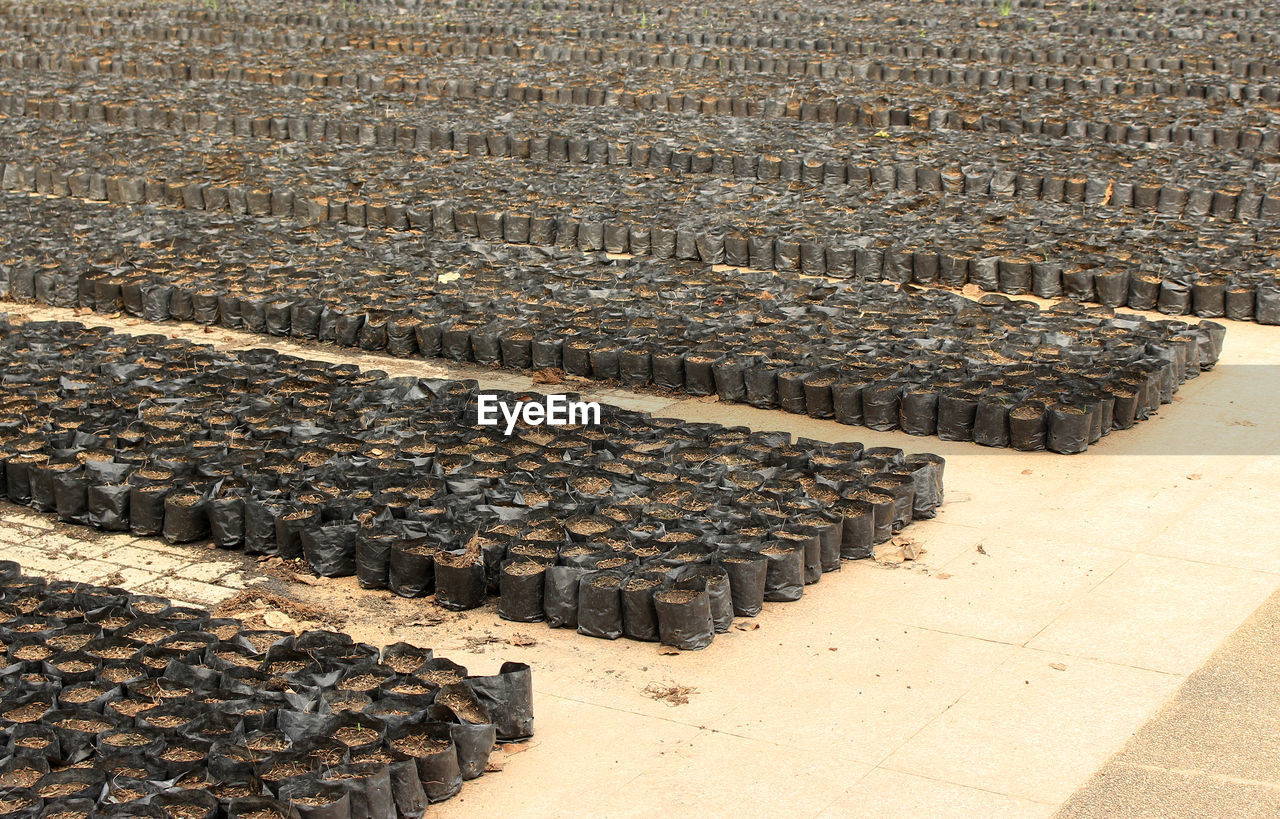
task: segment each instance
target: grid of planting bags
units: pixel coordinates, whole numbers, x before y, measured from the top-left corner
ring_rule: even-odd
[[[407,15],[402,4],[362,3],[359,15],[289,3],[220,10],[160,6],[130,11],[8,7],[0,15],[0,51],[7,84],[3,187],[13,190],[404,229],[424,229],[498,241],[664,256],[829,276],[986,290],[1268,323],[1280,320],[1280,291],[1272,267],[1278,218],[1275,37],[1256,8],[1191,6],[1158,20],[1122,3],[1108,21],[1062,14],[1034,2],[1007,9],[983,1],[931,8],[887,4],[868,9],[644,8],[622,4],[478,4]]]
[[[1179,383],[1215,365],[1226,331],[1214,322],[1153,321],[1065,304],[1048,311],[995,294],[978,303],[945,291],[820,282],[791,274],[749,274],[654,259],[615,260],[577,253],[435,242],[409,234],[388,235],[359,229],[280,231],[275,223],[177,213],[171,221],[135,213],[127,221],[138,240],[121,246],[120,210],[50,201],[39,206],[41,216],[5,243],[7,297],[160,321],[174,319],[409,356],[436,357],[521,370],[550,368],[631,387],[657,387],[872,427],[996,446],[1074,454],[1114,429],[1127,429],[1171,401]],[[1052,433],[1080,412],[1091,418],[1086,438]],[[222,237],[237,235],[238,249],[227,249]],[[130,258],[127,264],[100,263],[105,258]]]
[[[427,154],[420,163],[391,147],[298,143],[282,158],[274,144],[230,138],[238,148],[229,154],[227,142],[187,144],[106,132],[63,139],[63,157],[52,161],[34,144],[65,135],[66,124],[23,119],[0,137],[3,188],[124,203],[147,203],[197,210],[295,218],[304,224],[333,223],[384,228],[430,230],[436,235],[681,259],[860,280],[958,287],[971,284],[985,291],[1055,297],[1185,315],[1280,323],[1280,288],[1273,265],[1280,225],[1271,220],[1248,225],[1211,218],[1194,225],[1176,217],[1147,217],[1095,206],[1012,198],[968,200],[919,190],[916,165],[881,166],[912,185],[874,197],[858,196],[845,185],[793,189],[784,181],[746,185],[610,166],[513,164],[503,159],[460,160],[453,154]],[[137,157],[130,174],[107,173],[122,154]]]
[[[963,197],[1066,200],[1173,217],[1195,216],[1203,190],[1214,196],[1225,178],[1231,181],[1213,215],[1227,219],[1274,219],[1280,215],[1280,192],[1268,193],[1278,166],[1273,154],[1280,145],[1280,131],[1261,134],[1229,164],[1224,161],[1225,138],[1213,137],[1224,129],[1209,129],[1210,145],[1189,141],[1153,153],[1148,146],[1150,134],[1136,134],[1133,142],[1091,152],[1086,158],[1062,153],[1050,137],[1030,136],[1015,143],[998,134],[956,132],[905,132],[893,138],[889,153],[883,139],[867,141],[864,134],[748,121],[726,135],[718,125],[669,114],[647,114],[615,108],[589,112],[506,106],[485,116],[474,100],[450,98],[432,106],[426,117],[415,100],[380,107],[380,117],[353,112],[351,95],[339,89],[310,101],[303,112],[285,94],[272,101],[263,93],[233,87],[213,100],[202,89],[162,87],[158,82],[127,78],[67,91],[39,77],[26,87],[0,93],[0,111],[27,118],[112,125],[127,131],[234,135],[286,142],[304,141],[391,147],[408,154],[453,151],[472,157],[498,156],[536,164],[606,164],[764,182],[783,180],[793,186],[836,186],[871,198],[910,188]]]
[[[792,442],[789,435],[675,421],[605,406],[598,423],[518,427],[518,434],[477,425],[477,386],[472,382],[418,380],[289,357],[266,349],[229,353],[159,336],[124,336],[70,322],[32,322],[15,327],[1,344],[0,447],[7,498],[73,523],[184,542],[209,539],[218,547],[302,560],[319,576],[356,576],[361,586],[415,598],[432,594],[437,604],[456,610],[476,608],[495,593],[502,618],[576,628],[588,636],[660,641],[686,649],[704,648],[738,616],[756,616],[765,601],[793,602],[845,559],[860,559],[916,519],[933,517],[942,500],[943,459],[850,443]],[[495,393],[509,403],[526,396]]]
[[[285,632],[247,628],[241,621],[123,590],[23,576],[17,563],[0,560],[0,644],[5,662],[0,671],[0,814],[14,819],[116,817],[194,817],[240,819],[391,819],[421,816],[484,772],[494,744],[527,738],[533,731],[531,670],[526,664],[507,662],[495,676],[478,676],[427,649],[399,643],[380,649],[332,631]]]

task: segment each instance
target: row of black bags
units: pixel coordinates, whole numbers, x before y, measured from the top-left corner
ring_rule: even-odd
[[[1129,427],[1171,401],[1179,383],[1215,365],[1226,331],[1214,322],[1153,321],[1065,304],[1046,310],[991,294],[978,303],[944,291],[818,282],[790,275],[720,271],[701,265],[643,259],[616,261],[583,254],[438,242],[399,233],[394,243],[352,227],[317,245],[312,232],[284,230],[278,223],[179,215],[171,223],[149,213],[135,223],[146,243],[118,243],[119,212],[51,201],[9,239],[8,296],[159,321],[177,319],[409,356],[437,357],[516,369],[555,369],[633,387],[653,386],[873,427],[1016,448],[1073,451],[1046,437],[1057,404],[1114,404],[1120,408],[1097,413],[1102,434]],[[1041,434],[1014,434],[1012,410],[1040,406],[1032,419]],[[127,263],[92,263],[95,256],[128,255]],[[65,252],[73,218],[79,252]],[[239,246],[229,250],[222,239],[234,230]],[[261,263],[259,259],[284,257],[289,263]]]
[[[396,379],[346,366],[304,361],[267,350],[227,353],[159,336],[130,337],[67,322],[17,326],[0,345],[5,357],[0,405],[0,457],[7,499],[58,515],[61,521],[183,542],[209,538],[216,546],[301,561],[321,576],[357,576],[362,586],[414,598],[434,594],[436,603],[451,609],[475,609],[491,594],[501,595],[500,614],[538,620],[544,596],[531,602],[529,584],[542,587],[544,566],[658,574],[664,588],[648,592],[652,617],[664,591],[685,591],[722,565],[743,616],[758,614],[762,600],[793,600],[844,559],[863,558],[915,519],[934,516],[942,500],[943,459],[851,443],[828,444],[713,424],[686,424],[604,405],[598,419],[567,426],[476,427],[479,390],[474,383]],[[493,393],[510,404],[541,399],[535,394]],[[561,606],[578,606],[576,584]]]
[[[404,154],[392,147],[351,153],[338,144],[299,143],[300,157],[265,172],[226,158],[224,147],[101,135],[63,143],[65,156],[53,161],[31,149],[31,139],[61,138],[53,123],[19,120],[35,130],[2,138],[5,163],[0,181],[6,189],[129,204],[152,204],[220,214],[291,217],[300,223],[427,231],[439,237],[625,254],[864,281],[958,288],[971,284],[988,292],[1056,298],[1211,318],[1280,323],[1280,292],[1268,253],[1277,244],[1277,227],[1270,221],[1248,226],[1213,219],[1194,227],[1171,215],[1153,221],[1101,207],[1080,207],[1064,202],[988,199],[968,208],[958,199],[919,191],[916,163],[877,166],[893,174],[895,187],[910,179],[911,191],[893,190],[885,201],[852,200],[845,186],[792,190],[782,182],[765,185],[688,184],[678,174],[634,175],[631,170],[604,166],[520,166],[489,161],[480,180],[473,164],[433,154],[437,162],[413,167],[412,190],[406,190]],[[1261,207],[1260,193],[1178,189],[1178,201],[1207,215],[1220,205],[1232,212],[1245,197]],[[1126,190],[1160,210],[1172,188],[1129,185]],[[132,155],[131,174],[108,173],[106,156]],[[208,153],[200,171],[191,170],[192,152]],[[310,187],[299,186],[302,164],[322,165],[307,170]],[[976,173],[976,188],[993,184],[996,177]],[[1151,253],[1133,254],[1123,249],[1140,242]],[[248,172],[266,177],[250,185],[242,180]],[[1018,174],[1001,172],[1015,187]],[[349,192],[357,176],[361,193]]]
[[[380,649],[332,631],[293,633],[246,628],[240,621],[122,590],[23,576],[17,563],[0,560],[0,684],[0,801],[6,817],[278,817],[282,819],[391,819],[420,816],[484,772],[494,743],[526,739],[533,731],[531,675],[528,665],[507,662],[495,676],[479,676],[422,648],[400,643]]]
[[[989,198],[1043,199],[1140,210],[1170,218],[1212,215],[1220,219],[1280,219],[1280,194],[1268,195],[1271,164],[1249,156],[1280,146],[1280,131],[1247,140],[1247,156],[1229,166],[1222,164],[1222,146],[1231,141],[1224,128],[1187,129],[1188,147],[1207,141],[1207,147],[1155,153],[1139,147],[1064,155],[1052,146],[1013,145],[981,133],[943,131],[914,149],[897,139],[895,157],[859,141],[802,152],[794,150],[799,134],[775,134],[773,145],[762,151],[758,141],[739,147],[743,136],[714,134],[701,143],[685,133],[644,138],[656,125],[613,109],[582,118],[581,131],[568,130],[575,123],[534,108],[503,115],[500,121],[450,122],[408,111],[398,120],[362,120],[340,105],[329,111],[313,105],[301,113],[283,100],[274,106],[261,100],[201,102],[186,110],[163,102],[133,103],[154,82],[122,93],[109,87],[96,94],[42,93],[36,88],[0,95],[0,112],[37,119],[112,124],[132,129],[231,135],[286,141],[317,141],[397,148],[408,152],[455,151],[474,157],[509,157],[536,163],[610,164],[757,181],[846,186],[862,195],[918,191]],[[1148,129],[1134,130],[1134,141],[1144,147],[1152,139]],[[1088,163],[1087,173],[1078,172],[1079,163]]]

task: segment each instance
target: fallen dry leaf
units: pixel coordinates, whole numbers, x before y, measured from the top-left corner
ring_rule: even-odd
[[[518,647],[525,647],[537,645],[538,641],[534,638],[525,634],[515,633],[505,641],[510,645]]]
[[[661,645],[658,649],[658,654],[663,655],[677,655],[681,653],[679,649],[673,646]]]
[[[953,576],[949,573],[941,572],[935,575],[938,579],[948,579]]]
[[[689,703],[689,695],[696,692],[696,688],[669,683],[663,684],[651,683],[643,689],[643,693],[653,699],[666,702],[670,707]]]
[[[874,547],[874,560],[878,563],[890,565],[894,565],[901,564],[906,559],[904,548],[900,545],[891,541]]]
[[[535,384],[564,384],[564,379],[562,373],[552,368],[544,368],[534,373],[531,380]]]
[[[1064,663],[1059,662],[1050,663],[1050,668],[1060,671],[1065,671],[1067,667]]]
[[[1199,473],[1191,473],[1185,477],[1189,480],[1200,480],[1203,476]]]
[[[759,629],[759,624],[754,622],[749,623],[739,622],[740,623],[735,623],[734,628],[741,631],[750,631]]]
[[[977,545],[976,550],[979,554],[988,555],[984,547],[981,543]]]

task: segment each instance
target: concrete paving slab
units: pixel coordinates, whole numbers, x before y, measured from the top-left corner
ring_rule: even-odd
[[[912,819],[939,814],[939,806],[946,806],[946,815],[981,817],[985,819],[1037,819],[1051,815],[1054,810],[1053,806],[982,790],[877,767],[864,777],[819,815],[824,819],[855,816],[873,816],[879,819]]]
[[[1075,604],[1028,644],[1035,648],[1177,674],[1188,674],[1277,588],[1275,574],[1151,556],[1137,555]]]
[[[1136,734],[1125,747],[1062,807],[1060,817],[1147,816],[1280,816],[1280,663],[1280,593],[1267,600],[1183,685],[1174,698]]]
[[[1039,802],[1059,804],[1097,767],[1096,759],[1106,757],[1132,734],[1132,714],[1153,712],[1181,683],[1179,676],[1021,648],[1009,660],[886,759],[880,766],[907,773],[926,774],[932,778]]]

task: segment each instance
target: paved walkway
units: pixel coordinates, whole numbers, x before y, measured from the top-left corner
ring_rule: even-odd
[[[1272,328],[1232,324],[1219,370],[1185,384],[1177,402],[1137,429],[1113,435],[1076,457],[1020,453],[869,430],[714,402],[583,390],[593,396],[681,418],[786,430],[798,435],[937,452],[947,457],[947,503],[937,519],[915,524],[908,533],[927,550],[920,560],[893,567],[859,561],[810,588],[801,602],[776,605],[700,652],[665,657],[649,644],[604,641],[498,620],[490,608],[437,622],[426,604],[358,590],[352,578],[291,587],[293,594],[350,615],[346,627],[370,643],[406,640],[432,646],[481,673],[491,673],[506,658],[534,664],[539,732],[526,752],[510,756],[502,775],[482,777],[436,812],[450,817],[492,812],[525,815],[725,814],[1050,816],[1131,739],[1231,634],[1280,587],[1280,551],[1270,525],[1280,484],[1280,351]],[[5,506],[2,551],[44,572],[214,603],[262,576],[256,562],[207,547],[176,547],[49,525],[44,517]],[[284,342],[289,352],[423,376],[457,372],[435,365]],[[1155,774],[1128,762],[1127,752],[1102,773],[1134,791]],[[174,326],[170,331],[220,345],[261,346],[261,338],[217,330],[208,334]],[[668,705],[643,693],[651,682],[693,687],[687,705]],[[461,372],[490,386],[528,388],[527,377],[470,369]],[[1067,808],[1116,815],[1094,783]],[[1223,770],[1149,756],[1135,758],[1176,772]],[[135,332],[154,332],[154,325],[84,318]],[[67,318],[70,312],[40,309],[32,315]],[[1237,718],[1237,736],[1256,723]],[[1262,770],[1239,779],[1267,781]]]
[[[1068,801],[1058,815],[1064,819],[1187,816],[1275,817],[1280,814],[1280,687],[1280,595],[1273,596],[1198,670],[1192,674],[1177,694],[1117,755]]]

